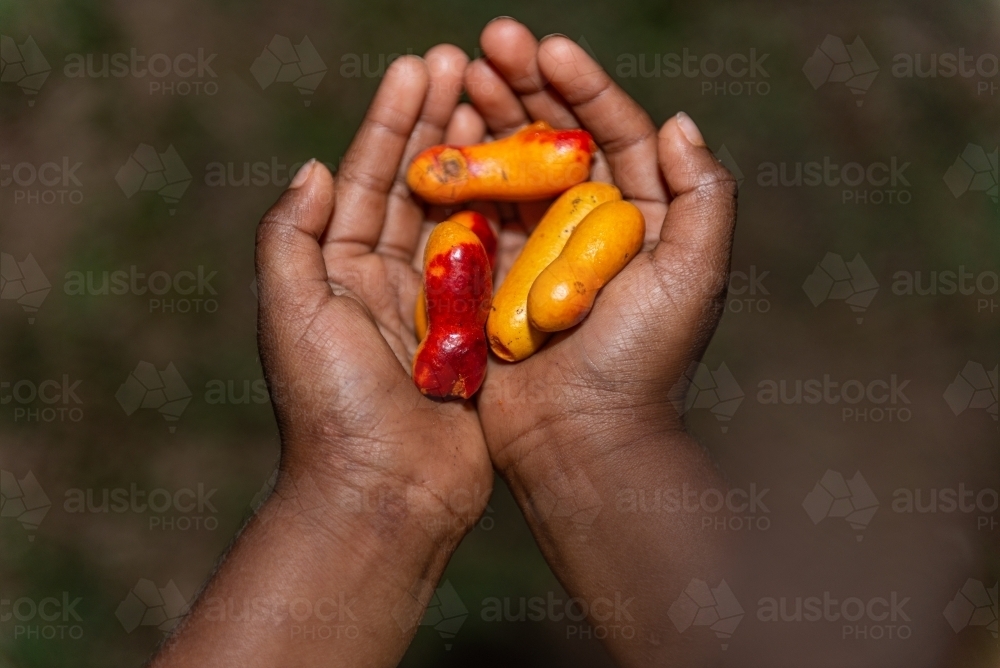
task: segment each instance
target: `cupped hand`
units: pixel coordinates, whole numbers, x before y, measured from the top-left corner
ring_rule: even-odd
[[[282,438],[282,473],[294,479],[307,476],[324,497],[338,499],[347,488],[370,509],[399,520],[424,522],[424,530],[463,534],[484,510],[492,485],[492,469],[475,408],[462,402],[437,402],[422,396],[410,379],[410,365],[417,343],[413,330],[413,307],[420,282],[418,247],[436,215],[412,199],[404,182],[405,166],[418,151],[443,141],[462,142],[465,135],[481,133],[480,120],[457,105],[467,58],[457,47],[442,45],[429,50],[425,58],[403,57],[391,63],[335,179],[321,163],[309,163],[260,223],[257,240],[257,266],[259,290],[259,347]]]
[[[580,326],[556,336],[539,353],[515,365],[493,359],[477,405],[492,458],[499,469],[510,473],[518,466],[550,466],[554,459],[615,457],[622,447],[653,434],[683,430],[682,420],[673,406],[679,379],[691,363],[699,359],[720,318],[723,308],[736,210],[736,181],[709,151],[695,123],[680,113],[657,130],[647,113],[619,87],[579,45],[560,35],[538,42],[526,27],[512,19],[496,19],[485,28],[480,40],[486,57],[468,65],[465,88],[492,136],[503,136],[532,121],[544,120],[556,127],[583,127],[591,133],[600,149],[593,170],[593,180],[612,182],[643,212],[647,226],[644,250],[601,291],[591,313]],[[505,224],[500,240],[499,283],[546,204],[521,205],[517,222]]]

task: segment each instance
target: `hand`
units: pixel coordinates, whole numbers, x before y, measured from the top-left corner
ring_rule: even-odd
[[[417,151],[446,139],[461,142],[469,111],[455,113],[467,58],[454,46],[438,46],[421,59],[407,56],[392,63],[350,148],[336,181],[322,164],[309,162],[258,226],[259,349],[282,438],[280,474],[273,494],[252,518],[178,630],[152,662],[157,667],[207,665],[395,666],[401,659],[454,548],[486,507],[494,476],[477,416],[468,404],[435,402],[421,396],[409,376],[410,360],[416,344],[411,318],[420,276],[414,263],[422,228],[431,215],[409,197],[400,169]],[[336,619],[335,633],[296,632]]]
[[[462,113],[454,115],[467,59],[457,47],[441,45],[428,52],[426,60],[404,57],[391,64],[335,180],[324,166],[315,162],[303,183],[290,189],[265,216],[258,231],[258,267],[260,298],[260,349],[282,436],[282,470],[294,475],[307,472],[321,488],[343,486],[406,500],[408,519],[440,520],[442,510],[450,515],[446,523],[461,535],[478,519],[489,497],[493,475],[474,408],[459,402],[441,403],[423,397],[410,379],[410,365],[417,343],[413,330],[413,307],[421,279],[422,259],[415,253],[432,224],[428,212],[410,196],[403,177],[410,158],[429,145],[463,139]]]
[[[465,82],[473,102],[493,135],[504,135],[533,120],[545,120],[557,127],[581,126],[592,133],[601,150],[594,169],[593,180],[613,182],[643,211],[647,226],[645,248],[600,294],[590,315],[579,327],[554,338],[541,352],[515,365],[493,360],[479,400],[479,410],[493,459],[501,471],[552,454],[546,451],[563,445],[576,449],[592,434],[604,433],[598,452],[580,452],[579,456],[601,456],[641,437],[684,429],[669,394],[690,364],[699,359],[722,314],[735,216],[736,181],[708,150],[697,128],[688,116],[673,117],[657,132],[649,116],[574,42],[558,35],[538,42],[524,26],[508,18],[487,25],[480,40],[487,59],[470,63]],[[507,226],[501,233],[500,277],[516,257],[525,238],[525,230]],[[530,230],[545,207],[534,203],[521,209],[523,225]]]

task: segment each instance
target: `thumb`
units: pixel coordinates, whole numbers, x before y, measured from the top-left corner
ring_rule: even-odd
[[[270,315],[283,320],[298,313],[307,313],[330,293],[327,271],[319,240],[330,222],[334,206],[334,180],[328,169],[321,163],[311,160],[300,168],[288,188],[264,216],[258,225],[256,239],[256,267],[259,301],[262,311],[279,311]]]
[[[717,297],[723,293],[726,285],[736,218],[737,183],[731,173],[718,161],[707,147],[698,127],[687,114],[680,112],[665,123],[659,132],[658,143],[659,162],[671,199],[660,235],[660,242],[654,251],[654,260],[661,270],[671,273],[682,273],[688,286],[697,288],[703,296]]]

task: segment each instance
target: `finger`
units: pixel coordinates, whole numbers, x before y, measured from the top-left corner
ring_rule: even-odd
[[[446,128],[456,108],[461,91],[468,58],[462,50],[450,44],[440,44],[430,49],[424,56],[429,76],[428,90],[420,115],[404,152],[403,159],[396,176],[399,187],[391,188],[384,226],[375,251],[382,254],[391,255],[408,262],[412,259],[416,250],[424,217],[423,209],[411,196],[405,185],[406,171],[413,157],[430,146],[442,143]]]
[[[546,121],[555,127],[562,128],[578,127],[579,123],[559,93],[549,87],[539,68],[537,57],[539,48],[538,40],[527,27],[513,19],[504,17],[490,22],[484,29],[480,38],[480,43],[488,60],[504,78],[510,87],[520,98],[521,103],[533,119]]]
[[[499,72],[487,61],[480,59],[471,63],[467,69],[465,77],[465,86],[470,99],[483,118],[490,131],[495,137],[499,138],[511,133],[529,122],[530,118],[516,95]]]
[[[256,238],[256,267],[258,294],[262,313],[280,312],[276,317],[283,319],[293,316],[296,311],[305,312],[330,294],[327,272],[319,240],[325,231],[334,207],[335,183],[329,171],[324,165],[313,160],[305,164],[295,176],[288,189],[263,217],[258,226]]]
[[[689,276],[704,276],[708,282],[703,288],[716,293],[725,283],[736,219],[737,184],[733,176],[709,151],[698,128],[683,111],[666,122],[659,133],[659,162],[672,199],[660,234],[661,242],[654,251],[654,260],[664,266],[684,269]]]
[[[481,142],[484,140],[487,129],[486,123],[482,115],[470,104],[462,103],[457,106],[446,128],[443,143],[456,146],[465,146]]]
[[[328,259],[370,252],[379,240],[386,214],[390,189],[394,187],[404,189],[406,184],[398,183],[396,178],[407,143],[421,113],[428,88],[428,70],[423,60],[414,56],[403,56],[390,65],[358,131],[347,152],[337,179],[337,207],[327,236],[324,250]]]
[[[624,198],[666,204],[667,194],[662,178],[657,169],[657,137],[656,128],[649,116],[578,44],[563,36],[551,36],[543,40],[538,51],[538,66],[545,78],[571,107],[573,112],[601,148],[610,167],[615,183],[623,191]],[[642,211],[648,220],[662,220],[665,209],[656,210]]]

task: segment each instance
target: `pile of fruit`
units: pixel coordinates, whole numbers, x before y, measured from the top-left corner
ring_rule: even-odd
[[[483,214],[464,210],[434,227],[425,248],[422,287],[415,308],[415,330],[421,341],[413,361],[413,381],[425,396],[468,399],[481,387],[487,368],[487,344],[499,358],[511,362],[523,361],[541,348],[550,334],[578,325],[589,313],[599,290],[621,271],[642,247],[645,229],[643,215],[614,185],[587,181],[596,146],[588,132],[579,129],[557,130],[539,121],[503,139],[467,147],[434,146],[417,155],[409,167],[406,180],[412,191],[431,204],[454,205],[476,200],[499,201],[531,201],[558,196],[532,232],[496,293],[492,292],[497,236]]]

